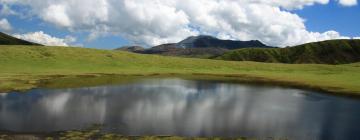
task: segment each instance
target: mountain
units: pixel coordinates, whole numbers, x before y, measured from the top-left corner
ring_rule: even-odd
[[[330,41],[325,41],[310,43],[305,44],[297,46],[284,48],[250,48],[240,49],[228,52],[216,58],[217,59],[229,60],[236,61],[251,61],[264,62],[300,64],[301,63],[331,64],[343,64],[355,62],[360,62],[360,40],[328,40]]]
[[[210,36],[201,35],[199,36],[192,36],[185,39],[177,43],[164,44],[156,46],[140,51],[133,51],[131,52],[146,54],[155,54],[171,56],[197,57],[202,58],[209,58],[221,55],[231,50],[243,48],[270,48],[259,41],[242,41],[224,40],[218,39],[214,37]],[[116,49],[119,50],[124,50],[122,49]]]
[[[230,50],[223,48],[211,47],[205,48],[207,47],[190,48],[192,47],[186,48],[179,47],[177,46],[178,44],[177,43],[173,43],[171,44],[166,44],[160,45],[147,49],[142,52],[144,54],[158,54],[168,56],[179,56],[190,57],[205,58],[209,58],[215,56],[221,55]]]
[[[41,45],[39,44],[33,43],[28,41],[22,40],[6,34],[1,32],[0,33],[0,45]]]
[[[177,47],[182,48],[210,48],[208,47],[220,48],[229,49],[229,50],[242,48],[263,47],[269,47],[259,41],[255,40],[249,41],[243,41],[225,40],[221,40],[211,36],[201,35],[199,36],[193,36],[189,37],[182,41],[176,44]]]
[[[124,46],[116,49],[115,50],[127,51],[130,52],[141,52],[145,50],[146,49],[140,46]]]

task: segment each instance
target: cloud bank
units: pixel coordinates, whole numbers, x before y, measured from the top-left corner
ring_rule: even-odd
[[[305,26],[305,20],[290,11],[317,4],[328,4],[329,0],[266,0],[162,0],[87,0],[0,0],[5,5],[21,5],[29,7],[31,13],[44,21],[72,31],[81,31],[88,32],[90,40],[102,35],[113,34],[121,36],[136,44],[155,45],[172,42],[177,42],[189,36],[203,34],[213,35],[223,39],[246,40],[259,40],[269,45],[276,46],[290,46],[310,42],[330,39],[347,38],[332,30],[321,33],[308,31]],[[340,4],[348,6],[356,5],[356,0],[338,0]]]
[[[34,32],[22,34],[14,34],[13,36],[17,38],[25,40],[36,43],[41,44],[48,46],[69,46],[69,44],[75,42],[76,40],[76,38],[69,36],[68,36],[64,38],[60,38],[54,37],[44,33],[43,31],[37,31],[39,32]]]

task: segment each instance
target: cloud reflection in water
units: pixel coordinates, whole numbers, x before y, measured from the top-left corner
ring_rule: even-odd
[[[360,105],[359,101],[355,100],[312,93],[306,95],[307,91],[292,89],[216,82],[204,81],[192,81],[176,79],[150,79],[131,84],[86,88],[56,90],[44,89],[38,89],[19,94],[15,93],[0,97],[0,129],[4,130],[25,131],[49,131],[75,129],[83,128],[95,123],[105,124],[105,130],[130,135],[172,135],[195,136],[217,136],[288,137],[294,139],[334,139],[350,137],[356,137],[360,131],[358,127],[360,123]]]

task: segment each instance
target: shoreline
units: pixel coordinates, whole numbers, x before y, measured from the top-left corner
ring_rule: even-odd
[[[51,83],[52,81],[68,79],[69,78],[79,79],[88,78],[97,78],[110,77],[110,79],[123,78],[134,78],[138,79],[151,78],[180,78],[188,80],[204,80],[211,81],[230,82],[248,84],[258,84],[268,86],[277,86],[287,88],[294,88],[308,90],[324,94],[345,97],[349,97],[360,98],[360,93],[354,92],[348,92],[343,90],[342,88],[310,85],[305,83],[281,80],[277,80],[269,78],[249,75],[243,74],[220,74],[198,73],[193,73],[189,74],[185,73],[163,73],[131,74],[102,73],[86,73],[84,74],[58,75],[22,75],[20,76],[30,77],[30,79],[24,80],[14,78],[8,81],[15,81],[15,84],[13,84],[6,89],[0,88],[0,94],[3,93],[32,90],[36,88],[47,87],[47,83]],[[96,86],[110,84],[112,83],[101,83],[98,85],[94,84],[89,86]],[[55,87],[50,88],[72,88],[70,87]],[[85,87],[88,85],[78,85],[78,87]],[[20,85],[19,88],[15,86]]]
[[[0,131],[0,140],[11,140],[15,139],[30,140],[90,140],[88,139],[95,140],[209,140],[207,139],[214,140],[260,140],[264,139],[271,140],[289,140],[285,136],[284,138],[266,137],[256,137],[234,136],[229,137],[227,136],[184,136],[162,135],[123,135],[115,133],[107,132],[102,132],[101,129],[95,128],[97,129],[91,128],[92,129],[78,130],[57,131],[51,132],[20,132],[4,131]]]
[[[90,140],[88,139],[95,140],[261,140],[265,139],[270,140],[290,140],[286,137],[282,138],[266,137],[262,138],[250,137],[241,137],[243,136],[235,137],[222,137],[218,136],[214,137],[195,137],[181,136],[153,135],[155,136],[148,135],[140,136],[122,135],[113,133],[109,133],[93,134],[91,132],[77,131],[68,131],[64,132],[59,132],[37,133],[21,133],[13,132],[1,133],[0,131],[0,140],[14,140],[18,139],[25,140]]]

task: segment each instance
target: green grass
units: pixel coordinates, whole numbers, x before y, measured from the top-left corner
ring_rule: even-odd
[[[161,75],[165,74],[186,75],[212,75],[223,76],[229,79],[249,80],[260,81],[272,83],[282,83],[286,85],[309,87],[334,92],[352,94],[360,94],[360,63],[341,65],[301,64],[288,64],[268,63],[246,62],[227,61],[203,59],[170,57],[153,55],[144,55],[118,51],[101,50],[93,49],[65,47],[19,46],[0,46],[0,91],[5,92],[13,90],[24,90],[38,86],[44,79],[56,79],[62,76],[87,75],[100,75],[105,74],[128,75]]]

